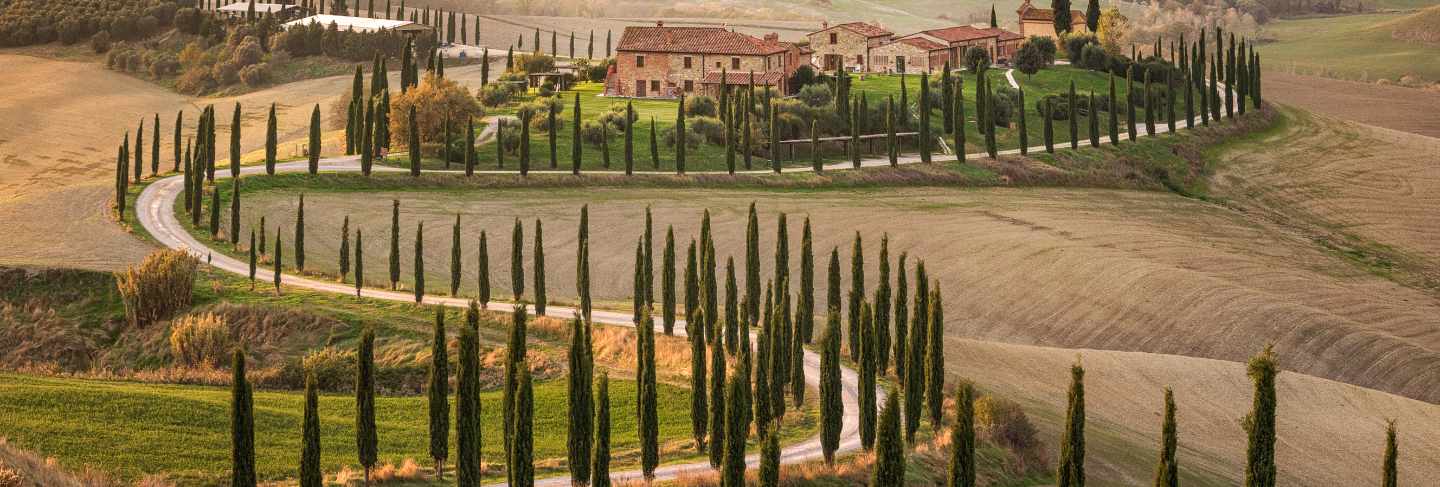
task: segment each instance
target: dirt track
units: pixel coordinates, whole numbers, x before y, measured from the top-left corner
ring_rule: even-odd
[[[1277,70],[1266,70],[1264,80],[1263,93],[1268,100],[1298,107],[1310,111],[1357,122],[1433,137],[1440,137],[1440,91],[1417,89],[1329,79],[1285,73]]]

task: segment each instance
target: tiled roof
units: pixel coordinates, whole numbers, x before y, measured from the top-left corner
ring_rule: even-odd
[[[1032,7],[1026,7],[1019,12],[1021,21],[1054,21],[1054,12],[1050,9],[1044,9]],[[1071,14],[1072,24],[1084,22],[1085,17],[1084,13],[1076,10],[1071,10]]]
[[[956,26],[953,27],[923,31],[922,33],[948,42],[960,42],[990,37],[996,37],[998,34],[987,29],[979,29],[969,26]]]
[[[833,27],[843,28],[857,33],[869,38],[893,35],[893,33],[877,25],[864,22],[851,22],[849,23],[839,24]]]
[[[1023,39],[1023,35],[1003,29],[997,28],[989,28],[984,30],[997,34],[999,41],[1007,41]]]
[[[717,27],[665,27],[631,26],[625,28],[616,51],[664,52],[713,54],[750,55],[763,55],[779,53],[786,49],[779,44]]]
[[[896,41],[928,51],[935,50],[944,49],[946,46],[923,37],[906,37]]]
[[[768,72],[766,73],[755,73],[753,78],[756,86],[769,86],[778,85],[785,75],[779,72]],[[725,74],[725,84],[730,85],[748,85],[751,80],[751,74],[747,72],[741,73],[730,72]],[[709,72],[701,81],[702,84],[718,84],[721,79],[721,72]]]

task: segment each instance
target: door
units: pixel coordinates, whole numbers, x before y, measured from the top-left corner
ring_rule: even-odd
[[[636,80],[635,92],[634,96],[639,97],[646,97],[646,82],[643,80]]]

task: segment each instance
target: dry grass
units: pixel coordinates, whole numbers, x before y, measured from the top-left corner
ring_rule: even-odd
[[[0,351],[0,363],[9,368],[40,367],[49,365],[66,370],[81,370],[89,367],[100,343],[104,338],[102,330],[83,328],[59,315],[54,309],[39,302],[32,301],[24,304],[0,303]]]
[[[9,443],[6,438],[0,436],[0,486],[9,487],[118,487],[122,485],[100,472],[87,468],[77,473],[71,473],[62,468],[55,458],[40,456]],[[164,485],[162,484],[139,484],[143,487]]]
[[[185,315],[172,324],[170,336],[171,351],[173,359],[183,365],[219,367],[230,349],[231,342],[228,323],[213,313]]]
[[[116,283],[125,306],[127,318],[133,326],[142,326],[164,319],[189,306],[193,297],[193,287],[199,260],[182,250],[162,249],[151,254],[138,266],[132,266],[122,273],[116,273]]]

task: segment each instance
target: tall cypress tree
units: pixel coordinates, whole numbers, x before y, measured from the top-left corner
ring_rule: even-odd
[[[943,404],[944,374],[944,313],[939,281],[931,291],[929,302],[930,309],[927,335],[928,339],[928,347],[926,351],[926,398],[931,421],[936,428],[940,427]]]
[[[665,245],[662,260],[662,324],[665,335],[671,335],[675,324],[676,306],[676,262],[674,232],[673,226],[669,226],[667,230]]]
[[[709,393],[710,391],[709,408],[710,440],[708,445],[709,449],[709,459],[712,467],[718,469],[722,466],[725,458],[725,450],[728,418],[726,414],[727,407],[725,390],[726,384],[726,365],[725,354],[723,350],[723,340],[717,338],[711,341],[710,350]]]
[[[294,240],[295,262],[296,269],[303,272],[305,261],[305,231],[304,208],[304,194],[300,193],[296,219]]]
[[[1072,78],[1069,88],[1067,102],[1067,111],[1069,127],[1070,145],[1072,150],[1079,148],[1078,116],[1079,112],[1074,80]]]
[[[220,236],[220,189],[218,185],[211,190],[211,196],[209,220],[209,233],[213,239],[219,240]]]
[[[928,349],[929,301],[928,278],[924,269],[924,261],[917,262],[915,279],[916,287],[914,299],[910,333],[911,342],[908,346],[908,352],[905,381],[905,405],[904,416],[906,440],[913,443],[915,433],[918,429],[921,417],[924,412],[927,368],[924,360]]]
[[[467,123],[464,154],[463,159],[466,177],[473,176],[476,165],[475,140],[474,121],[473,117],[467,117]]]
[[[1055,150],[1054,145],[1053,116],[1054,112],[1053,105],[1053,98],[1048,97],[1043,99],[1042,110],[1041,114],[1043,121],[1043,136],[1045,151],[1048,153],[1053,154]]]
[[[592,304],[590,284],[588,213],[588,205],[582,205],[577,240],[578,247],[577,252],[577,288],[579,296],[581,317],[588,323],[591,321],[592,311]]]
[[[414,298],[416,303],[422,303],[425,292],[424,260],[423,241],[423,221],[418,223],[416,232],[414,248],[415,252],[414,261],[413,282]]]
[[[888,245],[888,234],[883,234],[880,246],[877,282],[877,287],[874,293],[873,306],[875,333],[875,364],[877,376],[884,376],[888,368],[890,341],[890,316],[891,302],[890,267]]]
[[[240,217],[241,209],[240,204],[241,178],[232,179],[230,194],[230,212],[229,239],[232,246],[238,246],[240,233]]]
[[[930,121],[931,113],[929,90],[928,73],[922,73],[921,78],[920,99],[918,103],[919,113],[919,140],[921,162],[926,163],[931,162],[931,132]]]
[[[257,267],[257,256],[255,231],[252,226],[250,233],[248,256],[248,277],[250,281],[252,291],[254,290]]]
[[[725,487],[741,487],[745,485],[745,445],[748,434],[748,422],[746,418],[746,408],[735,399],[744,394],[747,389],[746,378],[738,373],[729,379],[726,388],[726,396],[730,404],[726,411],[724,442],[724,458],[720,486]],[[766,462],[766,456],[762,453],[762,463]],[[778,475],[778,463],[775,468]]]
[[[687,251],[687,259],[684,278],[684,290],[686,330],[688,339],[693,340],[697,338],[703,338],[703,334],[696,327],[699,322],[696,317],[695,313],[700,310],[699,281],[696,242],[692,239]]]
[[[974,487],[976,481],[975,458],[974,391],[973,386],[968,382],[963,382],[956,390],[956,417],[955,424],[951,431],[951,453],[948,472],[947,487]]]
[[[516,217],[512,231],[511,262],[512,297],[515,301],[519,301],[524,293],[523,247],[524,243],[523,232],[523,228],[520,220]]]
[[[592,433],[593,407],[591,392],[591,373],[588,358],[592,352],[588,339],[588,327],[578,314],[571,321],[571,334],[570,347],[567,352],[568,366],[567,382],[568,386],[569,426],[567,431],[568,459],[567,465],[572,479],[582,482],[590,477],[590,461]]]
[[[534,115],[525,115],[520,121],[521,123],[519,168],[521,176],[527,176],[530,168],[530,118]]]
[[[860,356],[861,306],[865,294],[864,285],[865,277],[862,238],[857,230],[852,246],[850,290],[848,296],[848,334],[849,356],[853,360],[858,360]]]
[[[627,102],[625,114],[626,118],[625,126],[624,153],[625,175],[632,175],[634,168],[634,144],[633,140],[634,128],[634,117],[633,101]]]
[[[513,462],[515,440],[516,410],[520,381],[521,370],[526,368],[527,360],[527,311],[524,303],[519,301],[512,314],[512,321],[507,348],[507,356],[505,360],[505,387],[503,391],[503,410],[505,455],[508,462]],[[516,481],[514,474],[516,473],[515,465],[511,464],[507,470],[507,479],[512,486]]]
[[[344,282],[345,278],[348,274],[350,265],[350,257],[349,252],[350,248],[349,239],[349,218],[347,214],[343,219],[341,232],[342,234],[340,247],[338,253],[339,274],[338,279],[340,282]]]
[[[657,398],[657,389],[655,363],[654,327],[650,307],[645,307],[640,325],[643,330],[644,344],[640,358],[644,364],[638,385],[640,398],[639,403],[638,425],[641,447],[641,467],[643,475],[648,482],[654,479],[656,469],[659,463],[659,454]]]
[[[1267,346],[1261,353],[1250,360],[1247,368],[1247,372],[1254,385],[1252,409],[1245,419],[1244,424],[1248,437],[1246,470],[1244,487],[1272,487],[1276,485],[1275,445],[1276,437],[1276,377],[1279,372],[1278,361],[1271,346]]]
[[[1109,141],[1114,145],[1119,145],[1120,139],[1118,129],[1117,97],[1115,83],[1115,78],[1112,72],[1109,76],[1109,84],[1108,107],[1107,113],[1108,115],[1108,131]]]
[[[444,466],[449,454],[450,413],[449,400],[449,365],[443,307],[437,307],[435,321],[432,334],[432,355],[428,372],[429,377],[427,391],[429,411],[429,453],[435,464],[436,478],[443,478]]]
[[[535,311],[538,316],[546,316],[546,304],[547,298],[546,291],[545,268],[545,261],[543,245],[543,227],[540,219],[536,219],[535,224],[535,234],[533,250],[534,254],[533,261],[533,271],[535,307]]]
[[[399,200],[392,200],[392,212],[390,242],[389,255],[389,276],[392,290],[397,289],[398,283],[400,276],[399,241]]]
[[[355,248],[354,267],[355,275],[354,279],[356,296],[359,297],[364,286],[363,247],[363,230],[357,228],[356,233]]]
[[[1178,487],[1178,467],[1176,462],[1177,434],[1176,429],[1175,406],[1172,390],[1167,386],[1164,390],[1164,413],[1162,423],[1162,439],[1159,460],[1157,464],[1154,487]]]
[[[408,120],[409,125],[408,130],[408,150],[410,162],[410,176],[419,176],[421,172],[421,147],[419,130],[418,125],[418,117],[416,108],[413,104],[410,108]]]
[[[320,127],[320,110],[317,103],[312,110],[310,121],[309,138],[306,150],[307,154],[308,167],[308,171],[312,176],[318,172],[322,141]]]
[[[595,435],[591,469],[590,487],[610,487],[609,463],[610,459],[610,402],[608,390],[608,372],[602,372],[596,384],[594,396],[595,410]]]
[[[450,295],[454,296],[458,295],[462,270],[462,266],[461,261],[462,257],[460,231],[460,215],[457,213],[454,225],[452,226],[451,265],[451,274]]]
[[[894,324],[895,332],[893,350],[895,376],[900,379],[901,384],[905,384],[908,343],[909,336],[908,331],[908,280],[906,266],[907,254],[902,252],[898,260],[896,271],[897,280],[894,301]]]
[[[874,446],[876,427],[876,351],[873,312],[869,303],[862,303],[860,312],[861,318],[861,332],[858,338],[861,342],[861,350],[858,360],[860,364],[859,377],[859,410],[857,411],[862,447],[868,451]]]
[[[367,327],[362,334],[358,355],[356,390],[356,435],[358,462],[364,469],[365,482],[369,483],[370,475],[378,460],[378,438],[376,428],[375,402],[374,359],[374,330]]]
[[[282,249],[281,232],[277,226],[275,243],[274,248],[272,278],[277,296],[281,294],[283,255]]]
[[[1092,90],[1088,96],[1088,106],[1087,116],[1089,141],[1092,148],[1099,146],[1099,139],[1100,135],[1099,130],[1098,107],[1096,98]]]
[[[1386,437],[1384,455],[1382,462],[1382,487],[1394,487],[1398,486],[1397,464],[1398,450],[1395,420],[1387,420]]]
[[[174,160],[172,172],[178,172],[181,170],[182,156],[187,154],[182,152],[182,134],[183,110],[176,112],[176,118],[174,124],[173,138],[172,145]],[[187,165],[187,171],[189,170]]]
[[[1018,108],[1017,113],[1018,117],[1018,125],[1019,149],[1022,156],[1028,154],[1027,106],[1024,100],[1024,90],[1022,86],[1018,91]],[[1046,130],[1045,133],[1048,136],[1050,124],[1046,119],[1043,123]],[[1047,115],[1042,112],[1042,116]],[[1048,138],[1047,136],[1047,147],[1048,145]]]
[[[456,398],[457,448],[456,468],[459,487],[478,487],[481,479],[481,451],[482,439],[480,423],[481,410],[479,377],[480,373],[480,364],[477,331],[468,326],[460,327]],[[466,315],[478,317],[475,301],[471,301]]]
[[[240,120],[241,106],[237,101],[234,109],[231,128],[230,149],[230,172],[232,177],[238,177],[240,170],[240,147],[241,127]]]
[[[582,147],[580,131],[581,125],[581,105],[578,91],[574,96],[572,112],[573,116],[572,124],[571,147],[571,173],[579,176],[582,159]]]
[[[1126,71],[1126,85],[1127,89],[1126,98],[1127,110],[1126,127],[1129,138],[1132,142],[1137,136],[1135,101],[1136,93],[1134,82],[1134,67],[1133,65]]]
[[[880,414],[875,455],[875,465],[873,469],[872,485],[903,485],[905,477],[905,449],[902,439],[898,394],[892,390],[887,395],[885,407]]]
[[[1061,440],[1060,462],[1056,476],[1058,487],[1084,487],[1086,477],[1084,468],[1085,440],[1084,436],[1085,414],[1084,388],[1083,383],[1084,371],[1080,364],[1076,363],[1071,368],[1072,383],[1068,395],[1068,404],[1065,425]]]
[[[841,426],[843,422],[844,406],[841,397],[840,370],[840,321],[838,308],[831,307],[827,313],[826,328],[822,341],[820,392],[821,437],[823,455],[828,465],[834,465],[834,453],[838,449]],[[900,485],[898,484],[879,484],[880,485]],[[893,404],[894,394],[890,396]]]
[[[755,202],[753,200],[749,206],[747,221],[745,256],[745,284],[746,288],[745,305],[746,312],[750,319],[747,324],[754,325],[759,318],[760,292],[759,234],[758,221]]]
[[[486,231],[482,230],[479,240],[478,247],[477,270],[478,277],[477,282],[477,291],[479,303],[482,308],[488,308],[488,303],[491,297],[488,252],[487,235]]]
[[[513,480],[509,485],[517,487],[534,487],[534,481],[534,435],[533,430],[534,396],[531,373],[528,364],[522,361],[519,365],[518,385],[514,408],[514,435],[511,453],[507,466]]]
[[[804,222],[802,231],[800,277],[800,284],[796,314],[797,318],[796,329],[797,341],[808,345],[812,340],[815,310],[814,293],[814,264],[813,241],[809,217],[807,216]]]
[[[740,331],[737,314],[738,303],[737,292],[737,287],[733,257],[727,257],[726,272],[724,318],[723,322],[724,336],[724,342],[727,354],[733,356],[738,345],[738,335]],[[723,387],[723,383],[719,384]]]
[[[958,161],[963,162],[966,160],[966,149],[965,116],[963,92],[963,77],[955,79],[956,86],[954,89],[954,105],[955,113],[954,117],[955,122],[953,134],[956,155]]]
[[[679,136],[675,138],[676,140],[675,158],[677,174],[681,175],[685,174],[685,162],[687,137]],[[679,99],[675,129],[676,134],[686,134],[685,121],[685,98],[683,92]]]
[[[313,374],[307,374],[305,386],[305,398],[304,413],[302,423],[302,444],[299,480],[300,487],[323,487],[324,479],[320,464],[321,449],[320,438],[320,429],[318,407],[318,393],[315,379]]]
[[[757,348],[755,360],[755,371],[754,388],[752,396],[754,400],[754,415],[757,434],[762,436],[766,434],[774,417],[770,391],[771,370],[773,363],[771,356],[774,348],[770,345],[773,340],[776,317],[774,312],[773,283],[769,283],[766,289],[766,303],[763,323],[757,335]]]
[[[707,404],[708,398],[706,392],[708,385],[706,378],[707,371],[706,362],[707,361],[705,342],[699,334],[689,336],[691,351],[691,409],[690,414],[692,434],[698,451],[705,452],[705,440],[709,431],[709,408]],[[691,314],[698,319],[703,321],[704,310],[697,310]],[[691,324],[688,329],[692,331],[698,326]]]
[[[231,487],[254,487],[257,481],[255,462],[254,420],[253,407],[253,390],[246,377],[246,360],[243,350],[238,348],[233,351],[232,368],[231,411],[230,425],[231,431]]]

